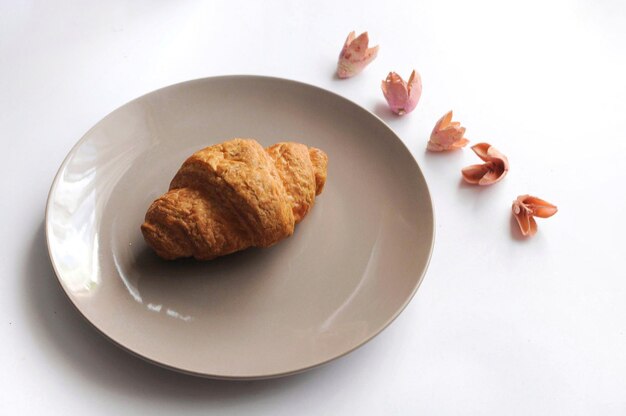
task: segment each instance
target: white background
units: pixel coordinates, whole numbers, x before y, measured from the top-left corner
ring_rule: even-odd
[[[316,1],[312,2],[170,1],[4,1],[0,4],[0,415],[51,414],[202,414],[325,415],[329,414],[494,415],[626,415],[626,274],[624,270],[626,219],[626,140],[624,129],[626,86],[626,4],[622,0],[536,1]],[[48,260],[43,229],[45,199],[56,170],[73,144],[104,115],[135,97],[178,81],[223,74],[264,74],[303,81],[337,92],[378,114],[400,135],[422,167],[432,192],[437,220],[436,244],[430,267],[419,292],[402,315],[375,340],[338,361],[298,376],[262,382],[221,382],[190,377],[155,367],[125,353],[96,333],[75,311],[60,290]],[[434,122],[450,108],[466,127],[469,140],[490,142],[510,158],[511,171],[501,183],[481,189],[461,183],[460,168],[480,161],[469,149],[449,154],[425,153],[425,145]],[[407,77],[414,67],[423,75],[424,92],[416,111],[400,119],[386,110],[379,83],[392,69]],[[333,78],[337,55],[349,30],[368,30],[373,43],[382,45],[378,58],[358,77],[344,81]],[[511,223],[510,203],[518,194],[531,193],[559,205],[559,213],[539,223],[539,234],[523,241]]]

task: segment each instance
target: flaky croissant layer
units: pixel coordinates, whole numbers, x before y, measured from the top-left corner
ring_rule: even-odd
[[[321,150],[295,142],[281,142],[264,149],[256,140],[236,138],[198,151],[185,161],[171,182],[169,191],[153,202],[147,212],[141,228],[145,241],[161,258],[168,259],[191,257],[201,260],[207,260],[251,247],[267,247],[292,234],[295,225],[303,219],[312,207],[316,196],[321,193],[326,180],[327,168],[327,155]]]

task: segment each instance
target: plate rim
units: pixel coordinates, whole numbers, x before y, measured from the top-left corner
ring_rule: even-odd
[[[197,377],[221,380],[235,380],[248,381],[278,378],[298,374],[327,364],[345,356],[365,345],[389,327],[406,308],[414,297],[422,283],[428,270],[434,249],[436,230],[436,220],[433,199],[425,176],[419,164],[413,154],[400,137],[382,118],[359,104],[337,93],[322,87],[304,82],[286,78],[262,75],[234,74],[203,77],[187,80],[164,86],[148,92],[122,104],[111,111],[94,123],[69,150],[60,165],[54,177],[47,196],[44,216],[46,244],[48,256],[56,278],[65,296],[73,307],[85,321],[109,342],[136,357],[165,369]],[[415,285],[410,294],[404,302],[385,322],[380,328],[351,348],[342,353],[325,360],[293,370],[268,374],[247,376],[233,376],[196,372],[157,361],[142,354],[122,344],[107,334],[93,323],[78,306],[63,283],[51,252],[51,242],[49,216],[51,209],[51,201],[62,172],[75,152],[89,136],[92,131],[106,119],[122,108],[135,102],[149,95],[163,90],[197,82],[209,80],[223,80],[244,78],[295,84],[300,87],[311,88],[321,93],[328,94],[357,108],[378,120],[410,156],[413,163],[424,180],[425,194],[424,199],[429,202],[430,212],[432,219],[432,229],[429,247],[424,267]]]

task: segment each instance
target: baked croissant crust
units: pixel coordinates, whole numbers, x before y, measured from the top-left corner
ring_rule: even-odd
[[[187,257],[193,257],[199,260],[208,260],[251,247],[267,247],[292,234],[295,225],[303,219],[312,207],[316,196],[321,193],[325,183],[327,171],[327,155],[321,150],[298,143],[288,142],[278,143],[265,149],[256,140],[236,138],[198,151],[185,161],[171,182],[169,191],[154,201],[148,209],[141,230],[146,242],[161,257],[168,260]]]

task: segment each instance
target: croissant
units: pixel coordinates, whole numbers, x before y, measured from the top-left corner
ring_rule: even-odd
[[[236,138],[198,151],[185,161],[171,182],[169,191],[154,201],[148,209],[141,230],[147,244],[161,257],[168,260],[190,257],[200,260],[208,260],[251,247],[268,247],[294,233],[294,226],[304,218],[313,206],[316,195],[321,193],[326,180],[327,168],[327,155],[321,150],[298,143],[288,142],[276,143],[265,150],[256,140]]]

